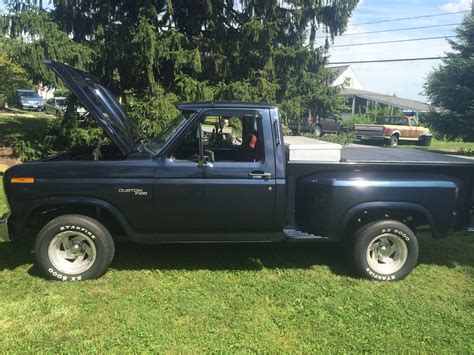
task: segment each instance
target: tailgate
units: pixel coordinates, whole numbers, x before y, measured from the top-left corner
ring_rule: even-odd
[[[383,132],[384,131],[383,126],[378,125],[360,124],[356,124],[355,127],[355,132],[357,136],[365,136],[369,137],[373,136],[377,136],[379,137],[384,135]]]

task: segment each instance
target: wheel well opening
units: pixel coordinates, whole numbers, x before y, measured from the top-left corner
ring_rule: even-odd
[[[51,205],[49,206],[39,207],[32,212],[28,218],[26,225],[26,228],[33,230],[39,230],[45,226],[51,220],[62,215],[73,214],[77,214],[87,216],[100,222],[111,234],[113,238],[117,240],[126,238],[127,234],[118,219],[106,209],[98,206],[86,205]]]
[[[345,234],[347,236],[353,235],[355,231],[368,224],[377,221],[387,219],[398,221],[406,225],[414,232],[417,228],[424,227],[431,229],[432,227],[427,217],[421,212],[412,210],[390,209],[388,210],[368,209],[359,212],[352,216],[346,227]]]

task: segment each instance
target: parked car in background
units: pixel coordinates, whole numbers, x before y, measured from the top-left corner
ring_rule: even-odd
[[[66,98],[64,97],[54,97],[46,101],[45,106],[45,112],[59,117],[64,115],[64,113],[66,109]]]
[[[432,135],[428,128],[419,126],[418,120],[414,117],[408,116],[404,116],[400,117],[387,117],[381,118],[376,124],[355,124],[355,134],[357,139],[367,142],[381,142],[393,146],[397,146],[400,141],[410,141],[420,145],[427,146],[431,145]]]
[[[45,104],[45,111],[46,113],[60,117],[64,116],[65,113],[67,108],[66,99],[65,97],[56,97],[49,99]],[[75,109],[79,117],[83,115],[87,112],[83,107],[79,106]]]
[[[300,133],[311,133],[315,136],[318,137],[324,134],[337,134],[340,130],[342,122],[336,118],[322,118],[309,116],[306,118],[301,120],[301,122],[299,123],[297,119],[289,120],[288,126],[294,134],[298,132],[298,128],[299,124],[300,124]]]
[[[44,100],[37,92],[33,90],[20,89],[16,91],[15,100],[14,104],[19,108],[25,110],[40,111],[44,111]]]

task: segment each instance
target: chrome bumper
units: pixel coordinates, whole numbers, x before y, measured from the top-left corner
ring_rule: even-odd
[[[11,214],[7,213],[1,218],[0,219],[0,242],[9,241],[10,241],[9,233],[8,228],[7,222],[10,215]]]

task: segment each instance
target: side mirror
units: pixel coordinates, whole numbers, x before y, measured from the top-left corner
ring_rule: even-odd
[[[204,160],[206,160],[208,162],[215,162],[215,155],[213,151],[209,150],[205,150],[204,153]]]
[[[213,166],[212,165],[207,163],[211,163],[215,162],[215,156],[213,151],[209,150],[205,150],[204,153],[203,158],[197,162],[197,166],[200,167],[206,167],[209,165]]]

